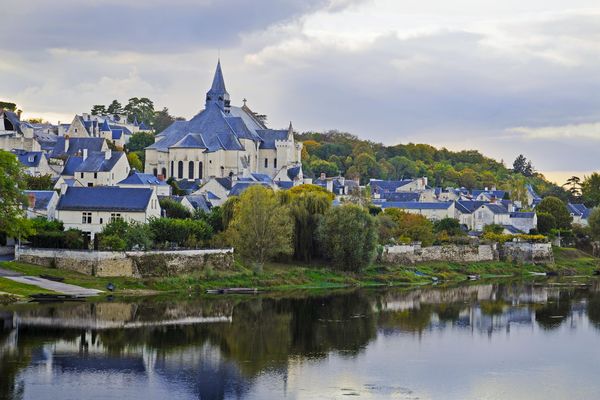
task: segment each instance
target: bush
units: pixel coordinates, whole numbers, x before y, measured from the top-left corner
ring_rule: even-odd
[[[537,212],[537,229],[540,233],[544,234],[548,234],[554,229],[556,229],[556,221],[555,217],[551,214],[546,212]]]
[[[538,235],[518,234],[514,235],[510,234],[495,233],[491,232],[488,232],[483,234],[483,239],[487,240],[492,242],[503,243],[517,239],[521,241],[532,243],[543,243],[547,242],[547,237],[543,235]]]
[[[452,236],[462,235],[464,233],[461,228],[460,224],[458,220],[454,218],[445,218],[434,222],[433,226],[434,232],[439,234],[445,231],[447,235]]]
[[[152,218],[149,223],[149,229],[157,244],[163,244],[180,246],[184,246],[191,235],[202,243],[206,243],[212,236],[213,232],[211,226],[203,220],[177,219],[159,218]]]
[[[483,230],[484,234],[493,234],[500,235],[503,233],[504,229],[505,228],[501,225],[497,224],[491,224],[484,226]]]
[[[188,209],[181,204],[170,198],[164,198],[159,201],[160,207],[165,211],[165,215],[167,218],[186,219],[191,218],[192,214]]]
[[[99,242],[99,246],[101,250],[124,251],[126,248],[126,243],[124,239],[116,235],[101,235]]]
[[[394,234],[398,239],[398,241],[403,242],[419,241],[424,246],[428,246],[432,245],[434,241],[433,224],[425,217],[421,215],[409,213],[397,208],[389,208],[385,210],[384,214],[389,216],[397,223],[397,228]]]
[[[134,222],[129,224],[127,231],[124,238],[126,244],[126,248],[132,250],[148,250],[153,247],[153,243],[154,235],[148,224]]]
[[[329,209],[322,220],[318,235],[323,252],[326,258],[330,259],[334,267],[338,269],[357,272],[369,265],[374,256],[377,243],[377,224],[376,219],[363,209],[354,205],[346,205]]]

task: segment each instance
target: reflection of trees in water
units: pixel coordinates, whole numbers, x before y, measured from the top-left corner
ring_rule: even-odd
[[[587,315],[591,323],[596,327],[600,329],[600,293],[597,292],[590,296],[588,300],[587,311]]]
[[[566,290],[560,292],[558,299],[554,299],[548,302],[541,307],[536,307],[535,319],[539,326],[546,330],[550,330],[557,329],[567,318],[571,310],[571,303],[573,299],[572,292]]]

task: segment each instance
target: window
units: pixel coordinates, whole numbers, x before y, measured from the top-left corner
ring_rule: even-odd
[[[273,166],[276,170],[277,166],[277,158],[274,158],[274,163],[273,161],[274,164]]]
[[[166,168],[163,167],[162,169],[162,173],[163,179],[166,178],[167,172]]]
[[[89,187],[93,187],[94,183],[93,185],[93,182],[88,182],[87,186]]]
[[[198,177],[198,178],[202,179],[203,175],[203,163],[201,162],[199,162]]]
[[[83,212],[82,215],[82,224],[91,224],[92,222],[92,213],[90,212]]]
[[[174,163],[175,162],[171,161],[170,170],[170,176],[174,176]]]
[[[193,161],[189,161],[188,168],[188,179],[194,179],[194,163]]]
[[[179,161],[178,164],[178,178],[181,179],[183,178],[183,167],[184,169],[183,161]]]
[[[100,218],[99,221],[100,224],[103,224],[103,218]]]
[[[158,175],[158,171],[157,168],[154,168],[153,171],[153,175],[156,177]]]
[[[268,158],[265,158],[264,161],[264,167],[267,168],[268,168]]]
[[[111,213],[110,222],[112,222],[118,219],[121,219],[121,214],[119,213]]]
[[[83,180],[84,176],[84,173],[82,173],[84,172],[80,173],[80,176]]]
[[[94,179],[97,179],[97,172],[94,172]]]
[[[77,133],[78,131],[77,127],[76,129],[75,127],[74,132]]]

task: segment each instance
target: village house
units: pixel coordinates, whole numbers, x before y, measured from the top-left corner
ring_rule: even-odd
[[[397,181],[374,179],[370,179],[369,184],[371,192],[371,197],[374,199],[385,198],[386,194],[397,192],[424,192],[427,188],[427,180],[426,176],[421,178],[413,179],[406,179]]]
[[[326,177],[324,173],[322,173],[319,179],[314,180],[313,184],[320,186],[324,188],[328,191],[335,194],[337,196],[346,196],[359,189],[359,183],[354,180],[346,179],[342,176],[332,177]]]
[[[248,107],[245,100],[242,107],[231,106],[229,94],[226,89],[220,62],[217,66],[212,85],[205,98],[205,109],[188,121],[176,121],[157,136],[154,144],[146,148],[145,164],[145,172],[166,179],[172,177],[179,179],[200,179],[207,180],[211,177],[223,177],[240,175],[244,169],[254,173],[263,173],[272,177],[281,176],[280,171],[300,166],[302,144],[295,142],[292,126],[282,130],[267,129],[265,117],[254,112]]]
[[[158,198],[153,189],[145,188],[124,188],[113,186],[100,186],[96,187],[62,187],[61,195],[56,208],[56,219],[63,222],[65,229],[78,229],[93,238],[95,234],[100,233],[107,224],[118,218],[131,222],[147,223],[151,217],[161,217],[161,211]]]
[[[55,220],[55,213],[59,198],[57,192],[53,190],[48,191],[34,190],[26,190],[25,193],[28,199],[28,206],[26,212],[26,218],[31,219],[41,217],[51,220]]]
[[[42,149],[40,144],[35,137],[35,130],[31,126],[23,124],[20,120],[20,114],[8,110],[0,109],[0,149],[7,151],[15,149],[29,151],[41,151]]]
[[[392,208],[397,208],[409,213],[424,215],[427,219],[434,221],[446,218],[455,218],[456,213],[455,202],[391,202],[387,201],[380,204],[383,209]]]
[[[521,232],[527,234],[533,229],[537,229],[537,216],[535,212],[510,212],[510,225],[517,229]]]
[[[584,226],[588,226],[588,219],[592,209],[588,208],[583,204],[568,203],[567,206],[570,214],[573,218],[573,224],[578,224]]]
[[[128,177],[130,170],[130,165],[124,152],[107,150],[103,152],[95,152],[88,154],[87,150],[83,149],[82,162],[75,169],[74,175],[76,180],[83,186],[91,187],[94,186],[113,186]]]
[[[49,166],[47,155],[40,151],[34,152],[35,151],[15,150],[11,151],[16,155],[18,160],[24,167],[27,174],[33,176],[51,175],[53,176],[57,175],[55,171]]]
[[[81,137],[82,138],[103,138],[114,143],[118,146],[122,146],[126,144],[134,133],[141,132],[150,132],[150,130],[144,123],[139,124],[136,117],[133,122],[128,122],[128,114],[104,115],[92,115],[85,112],[80,115],[75,115],[71,124],[65,125],[59,123],[58,135],[73,138]]]

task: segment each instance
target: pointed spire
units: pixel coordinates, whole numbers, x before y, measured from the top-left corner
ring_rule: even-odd
[[[209,104],[214,103],[218,104],[222,109],[229,109],[230,103],[229,95],[226,89],[223,75],[219,58],[217,65],[214,76],[211,88],[207,93],[206,98],[206,106],[208,107]]]
[[[139,126],[138,119],[137,121],[137,117],[138,116],[134,115],[134,119],[133,124],[135,126]]]
[[[288,129],[288,139],[294,138],[293,137],[294,133],[292,125],[292,121],[290,121]]]
[[[108,121],[107,119],[104,119],[104,121],[101,127],[100,131],[103,132],[110,132],[111,130],[109,126]]]

